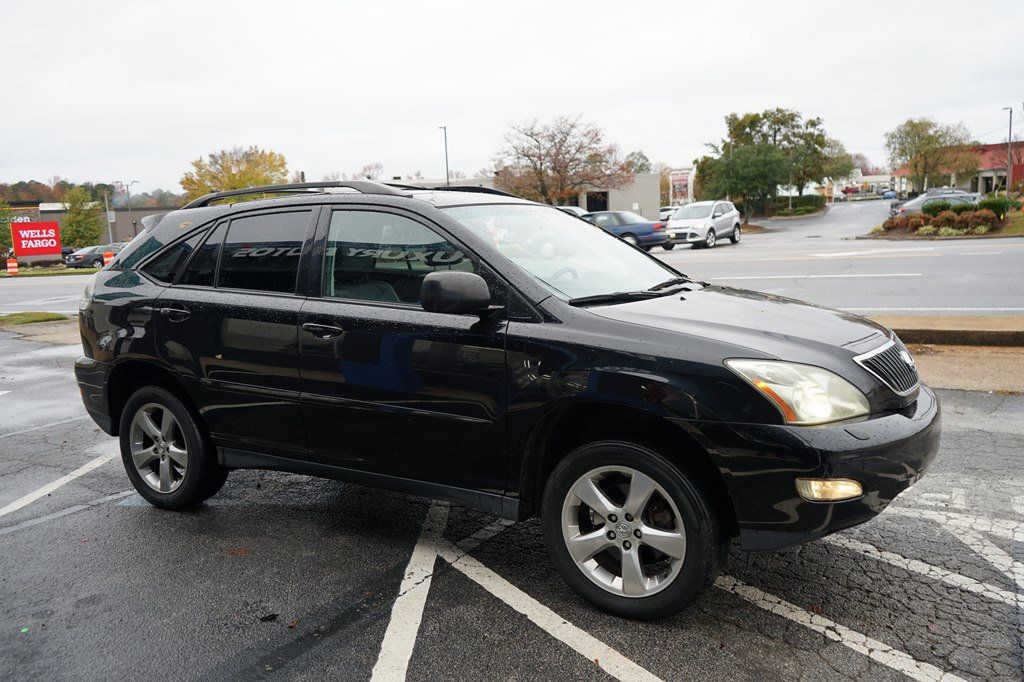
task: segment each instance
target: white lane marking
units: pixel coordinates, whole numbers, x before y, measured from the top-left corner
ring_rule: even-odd
[[[934,247],[910,247],[908,248],[878,249],[854,251],[826,252],[821,252],[807,253],[807,255],[823,258],[843,257],[873,255],[878,254],[907,253],[915,253],[936,251]]]
[[[966,256],[978,256],[999,255],[1003,255],[1004,252],[1000,251],[989,251],[985,252],[966,252],[957,255]]]
[[[0,396],[2,396],[11,393],[11,391],[9,390],[3,390],[5,391],[0,391]]]
[[[407,566],[397,597],[393,605],[389,623],[382,642],[377,661],[372,671],[371,681],[393,680],[404,680],[416,641],[430,587],[438,550],[438,543],[447,522],[448,505],[432,504],[424,521],[420,535]]]
[[[962,679],[934,666],[917,660],[908,654],[819,615],[813,614],[788,602],[729,576],[722,575],[715,581],[717,586],[746,600],[754,605],[818,632],[826,637],[866,656],[875,661],[917,680],[932,682],[936,681],[951,682]]]
[[[1019,515],[1024,516],[1024,495],[1012,497],[1011,505],[1012,509]]]
[[[1017,595],[1009,591],[919,560],[908,558],[853,539],[840,536],[831,536],[824,538],[825,542],[889,564],[945,583],[962,590],[978,594],[995,601],[1000,601],[1014,607],[1018,605]]]
[[[914,307],[848,307],[844,310],[859,312],[864,311],[883,311],[906,312],[982,312],[1020,312],[1024,311],[1024,307]]]
[[[88,415],[68,419],[49,423],[34,427],[6,433],[0,433],[0,438],[14,436],[36,431],[50,428],[61,425],[83,420],[89,419]]]
[[[714,280],[756,280],[779,279],[820,279],[843,278],[884,278],[907,277],[921,277],[922,273],[874,273],[870,274],[825,274],[803,275],[776,275],[754,276],[727,276],[721,277],[709,276],[705,279]]]
[[[951,533],[963,542],[972,550],[1016,583],[1019,592],[1024,592],[1024,565],[1014,559],[1005,551],[986,538],[981,533],[969,528],[957,527],[949,529]]]
[[[461,553],[453,546],[449,544],[441,548],[440,555],[459,571],[509,606],[526,617],[543,630],[586,658],[594,662],[608,674],[620,680],[641,680],[658,681],[658,677],[611,647],[568,621],[555,612],[512,584],[471,556]]]
[[[73,471],[50,483],[12,502],[0,509],[0,517],[7,515],[53,492],[66,484],[103,465],[115,458],[120,453],[116,448],[114,451],[96,457]]]

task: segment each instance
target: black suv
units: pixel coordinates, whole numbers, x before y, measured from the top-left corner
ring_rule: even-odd
[[[127,474],[140,494],[158,508],[181,509],[216,494],[233,468],[263,468],[303,473],[450,499],[514,520],[539,515],[554,565],[579,594],[602,609],[627,617],[658,618],[681,608],[716,577],[735,535],[745,550],[765,550],[807,541],[870,519],[921,476],[939,446],[939,406],[933,393],[919,382],[913,360],[894,333],[864,318],[784,298],[697,282],[602,230],[552,207],[480,188],[427,189],[358,182],[274,186],[214,194],[149,221],[113,263],[95,275],[81,302],[80,323],[85,355],[75,365],[85,407],[105,432],[119,437]],[[257,192],[274,197],[227,204]]]

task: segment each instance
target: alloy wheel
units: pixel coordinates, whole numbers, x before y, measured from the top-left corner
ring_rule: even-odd
[[[177,489],[185,479],[188,463],[187,446],[180,425],[169,409],[159,403],[148,403],[138,409],[131,423],[130,434],[131,454],[135,467],[143,481],[152,489],[161,493],[170,493]]]
[[[638,246],[638,240],[632,235],[627,235],[623,237],[623,241],[624,241],[633,246]]]
[[[706,248],[713,248],[716,243],[716,235],[714,229],[708,231],[705,241]]]
[[[679,575],[686,553],[686,541],[678,508],[663,487],[644,473],[626,466],[605,466],[587,472],[570,487],[563,503],[561,522],[563,538],[569,553],[579,569],[594,583],[612,594],[634,598],[650,596],[664,589]]]

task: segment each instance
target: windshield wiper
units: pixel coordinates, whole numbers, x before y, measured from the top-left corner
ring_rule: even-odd
[[[675,277],[653,286],[646,290],[648,291],[656,291],[678,285],[694,283],[695,282],[684,276],[682,277]]]
[[[583,306],[593,304],[626,302],[660,297],[661,292],[647,291],[627,291],[593,295],[569,299],[568,304],[575,306]]]

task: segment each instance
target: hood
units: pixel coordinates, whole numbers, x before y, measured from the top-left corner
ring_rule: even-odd
[[[694,219],[672,219],[668,221],[667,226],[670,229],[675,229],[695,227],[703,227],[711,218],[696,218]]]
[[[589,312],[609,319],[707,338],[753,349],[780,359],[829,367],[838,360],[846,365],[852,357],[882,345],[890,334],[886,328],[856,315],[795,300],[747,290],[712,286],[700,290],[620,304],[588,307]]]

